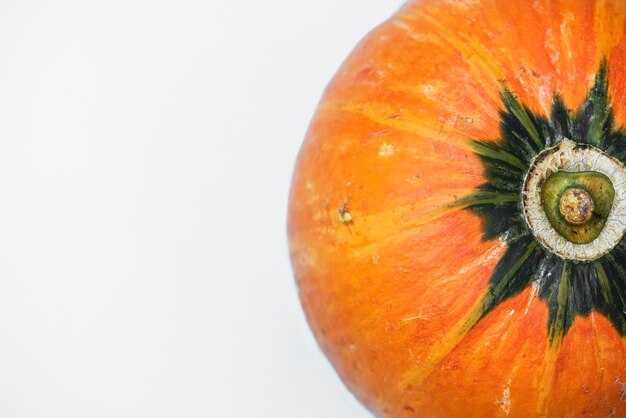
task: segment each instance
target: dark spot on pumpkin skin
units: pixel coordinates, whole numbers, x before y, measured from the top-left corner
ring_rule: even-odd
[[[350,197],[346,197],[343,202],[342,206],[338,209],[338,219],[340,223],[345,224],[349,224],[353,222],[353,219],[349,209],[349,205]]]
[[[404,408],[404,410],[408,412],[415,413],[415,409],[411,406],[409,405],[405,405]]]

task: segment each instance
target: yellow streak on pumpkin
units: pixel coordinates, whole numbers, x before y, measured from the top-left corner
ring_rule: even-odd
[[[360,104],[340,102],[328,102],[320,106],[319,111],[326,111],[333,113],[340,111],[358,114],[378,124],[390,127],[402,132],[406,132],[418,137],[432,140],[436,138],[441,140],[443,135],[448,135],[453,136],[444,139],[455,139],[460,143],[466,144],[465,147],[468,151],[471,151],[467,137],[467,133],[453,125],[442,122],[438,124],[433,123],[433,119],[429,117],[413,114],[404,109],[399,114],[398,109],[385,102],[369,102],[366,104]],[[395,117],[395,115],[400,115],[400,117]]]
[[[553,340],[549,340],[543,364],[543,375],[542,380],[539,386],[539,394],[537,406],[537,415],[542,416],[547,415],[547,403],[550,396],[553,385],[555,371],[556,359],[562,343],[564,330],[563,326],[565,319],[568,297],[570,292],[569,285],[569,277],[570,271],[569,262],[565,261],[562,269],[558,292],[558,307],[555,321],[558,321],[561,329],[556,331]]]
[[[316,223],[315,232],[320,239],[329,239],[334,244],[324,246],[326,251],[340,251],[349,250],[348,254],[355,259],[373,257],[379,249],[404,240],[419,233],[421,227],[461,209],[452,204],[458,196],[465,196],[474,189],[450,189],[437,195],[419,199],[415,204],[399,206],[392,209],[375,213],[368,213],[360,211],[357,207],[350,208],[351,223],[343,225],[337,217],[337,212],[329,208],[322,207],[312,213]],[[294,254],[310,249],[310,243],[294,240],[291,244],[291,250]],[[319,206],[319,201],[313,203]]]
[[[461,40],[454,32],[456,42],[452,42],[444,36],[426,31],[422,33],[414,31],[410,24],[402,20],[392,21],[392,25],[404,32],[410,38],[423,44],[419,47],[423,49],[437,47],[446,50],[452,47],[455,52],[459,53],[465,57],[469,66],[474,69],[473,73],[476,87],[466,85],[468,96],[465,100],[483,109],[500,108],[501,101],[493,91],[494,86],[482,81],[485,77],[475,77],[479,73],[489,73],[489,77],[502,73],[487,49],[475,40]],[[408,94],[419,92],[419,96],[428,98],[437,101],[441,104],[447,103],[446,107],[458,105],[457,101],[446,101],[446,92],[448,87],[439,80],[434,79],[416,89],[414,85],[397,82],[398,90],[391,88],[390,91],[399,91]],[[491,118],[499,123],[499,115],[486,111],[477,115],[477,117]],[[483,55],[490,57],[481,62],[474,62],[474,58],[478,55],[478,51],[483,51]],[[430,24],[435,24],[440,32],[446,29],[438,24],[437,20],[429,18]],[[474,90],[479,90],[489,97],[489,104],[482,98],[478,91],[471,95]],[[479,67],[486,67],[482,72]],[[421,28],[425,25],[415,24]],[[466,47],[459,47],[466,44]]]
[[[480,86],[494,104],[500,103],[500,93],[497,81],[505,78],[503,72],[496,62],[492,53],[476,39],[462,39],[457,32],[448,29],[437,20],[436,16],[428,15],[424,9],[420,15],[420,17],[435,29],[434,32],[439,34],[443,40],[448,43],[465,58],[470,70],[472,77]]]
[[[374,214],[366,214],[353,207],[350,211],[353,228],[349,230],[345,228],[336,228],[332,230],[338,243],[349,245],[351,249],[357,250],[350,255],[371,257],[370,253],[396,242],[403,241],[419,232],[420,228],[436,220],[440,219],[446,215],[459,209],[449,205],[453,200],[453,196],[445,195],[422,199],[419,206],[406,206]],[[324,232],[324,226],[319,226],[319,233]],[[315,216],[321,218],[324,214],[320,212]]]
[[[543,373],[541,381],[539,384],[539,393],[537,405],[537,416],[543,416],[547,415],[547,403],[551,394],[555,372],[556,361],[560,346],[561,338],[557,337],[553,342],[548,341],[543,364]]]
[[[489,291],[488,286],[476,300],[472,307],[468,309],[466,314],[449,330],[439,343],[434,346],[423,360],[418,369],[410,372],[400,381],[403,388],[409,385],[418,386],[422,384],[432,373],[441,362],[463,339],[472,328],[480,319],[482,315],[482,311],[481,306]]]
[[[597,59],[599,61],[605,57],[609,58],[611,53],[615,46],[619,44],[623,37],[623,29],[626,22],[626,2],[619,2],[603,0],[597,0],[596,3],[594,21],[595,19],[595,31],[598,38]]]
[[[428,354],[420,363],[419,368],[406,374],[405,378],[401,379],[401,384],[403,388],[409,385],[418,386],[422,384],[432,373],[436,368],[465,337],[483,316],[487,302],[490,298],[492,290],[488,285],[481,293],[472,306],[468,309],[466,313],[444,336],[439,343],[432,347]],[[535,249],[536,244],[530,246],[525,255],[518,263],[526,259]],[[512,268],[519,269],[519,265]]]

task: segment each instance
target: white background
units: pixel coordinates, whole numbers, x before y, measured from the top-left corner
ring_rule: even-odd
[[[400,0],[233,1],[170,0],[58,1],[0,0],[0,418],[195,417],[238,417],[341,418],[370,416],[345,389],[319,350],[301,312],[289,264],[285,229],[288,186],[297,151],[323,88],[360,38],[400,7]]]

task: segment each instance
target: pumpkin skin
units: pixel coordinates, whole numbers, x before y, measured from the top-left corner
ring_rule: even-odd
[[[490,282],[512,243],[501,236],[485,239],[486,217],[457,203],[489,181],[484,164],[471,141],[498,142],[502,136],[503,85],[534,115],[550,116],[557,93],[566,109],[581,109],[604,64],[613,126],[626,127],[626,1],[458,1],[424,0],[407,3],[396,15],[370,33],[347,59],[324,94],[298,157],[290,195],[288,225],[291,259],[304,311],[320,346],[350,390],[378,417],[432,417],[626,416],[626,348],[623,333],[607,315],[595,309],[574,315],[566,331],[553,338],[549,302],[538,295],[537,287],[528,285],[490,307],[479,319],[476,313],[490,290]],[[617,294],[626,297],[626,289],[618,287]]]

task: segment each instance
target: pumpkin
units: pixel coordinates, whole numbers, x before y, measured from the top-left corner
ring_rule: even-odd
[[[326,90],[297,159],[290,195],[288,226],[291,259],[304,311],[318,342],[349,389],[378,417],[580,417],[626,416],[626,79],[626,2],[619,0],[471,0],[459,1],[425,0],[409,2],[393,17],[370,33],[351,54]]]

